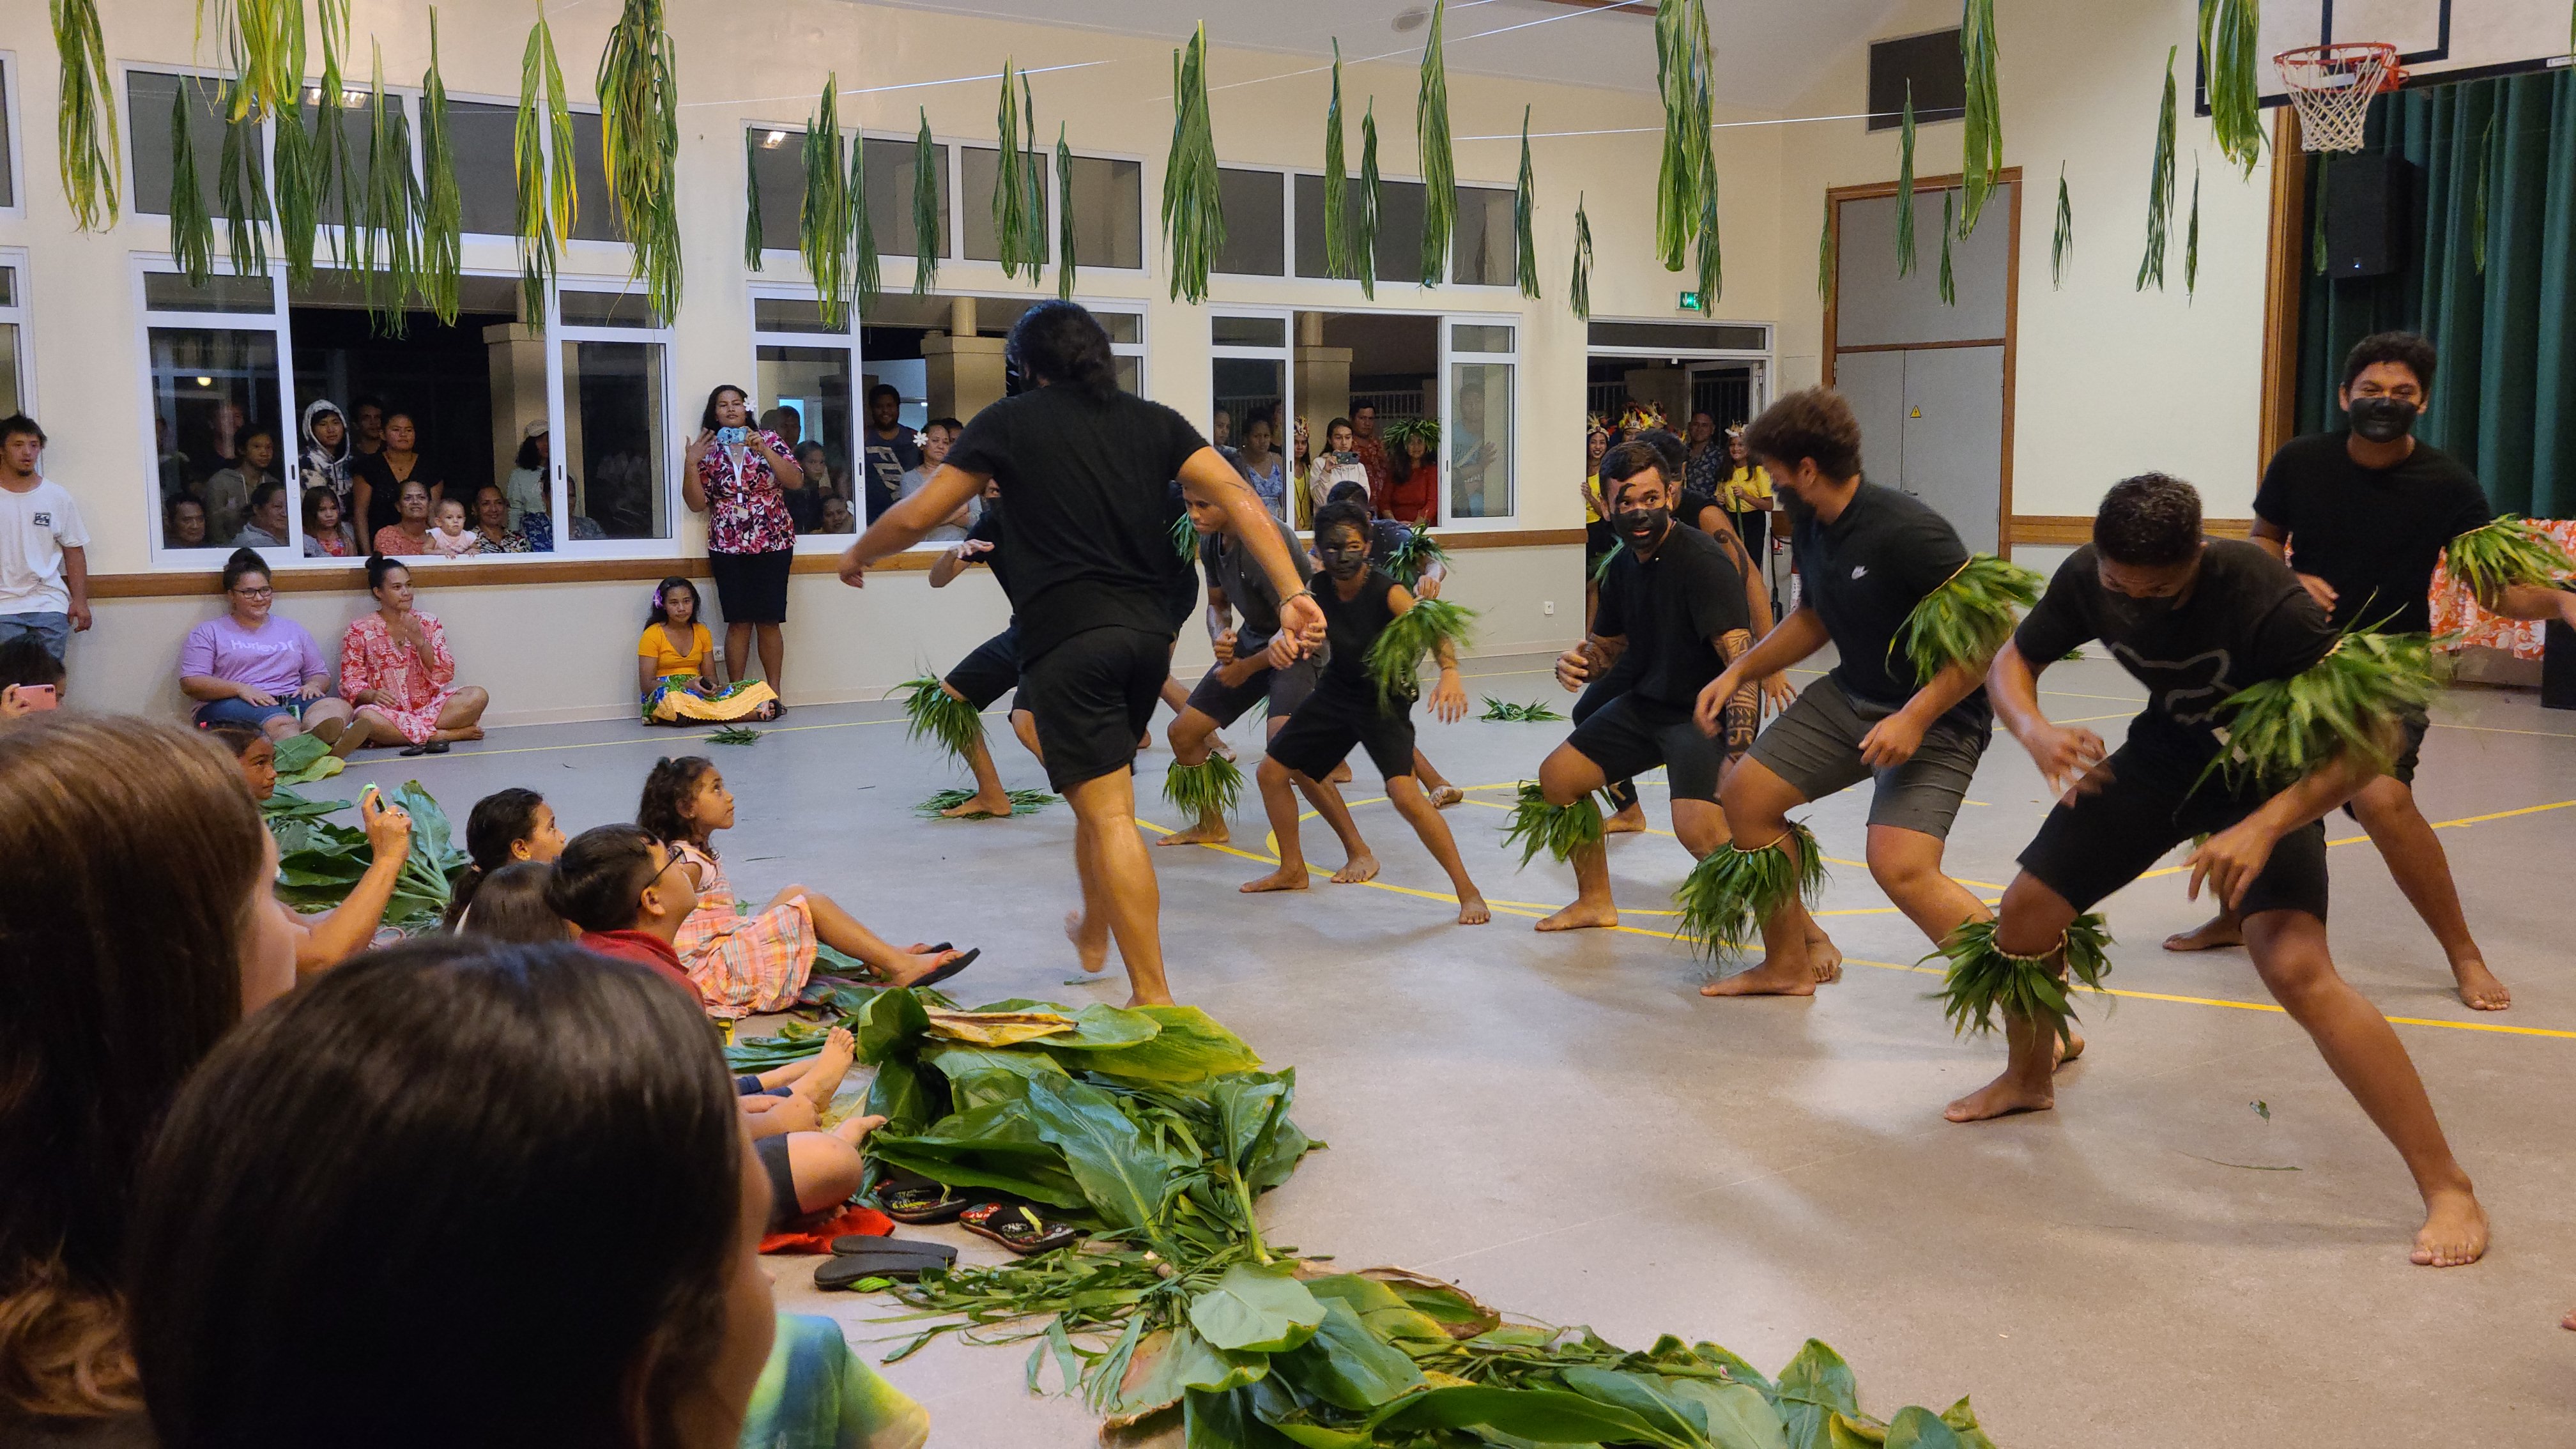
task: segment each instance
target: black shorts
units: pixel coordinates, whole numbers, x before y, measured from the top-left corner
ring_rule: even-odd
[[[948,673],[944,683],[980,712],[1020,683],[1021,674],[1015,622],[980,645]]]
[[[753,1144],[755,1155],[771,1185],[773,1199],[767,1226],[771,1232],[803,1215],[793,1176],[787,1135],[780,1134],[756,1139]]]
[[[2401,785],[2411,786],[2420,762],[2420,752],[2429,728],[2429,716],[2420,714],[2411,714],[2403,718],[2404,743],[2399,753],[2385,773]],[[2352,802],[2348,801],[2342,808],[2346,816],[2357,819]]]
[[[1690,706],[1675,706],[1628,692],[1601,706],[1574,729],[1566,742],[1601,769],[1607,782],[1623,781],[1661,764],[1665,769],[1672,798],[1716,803],[1724,744],[1700,732]]]
[[[2216,775],[2193,789],[2200,768],[2162,753],[2124,745],[2105,762],[2112,778],[2101,790],[2055,807],[2018,861],[2022,867],[2082,912],[2147,871],[2173,847],[2199,834],[2223,831],[2247,817],[2270,797],[2258,791],[2232,792]],[[2240,908],[2245,917],[2274,910],[2299,910],[2325,920],[2328,902],[2326,846],[2322,822],[2314,822],[2280,839],[2263,871],[2248,887]]]
[[[1133,764],[1139,739],[1148,726],[1170,668],[1171,636],[1116,624],[1078,632],[1034,660],[1022,660],[1018,706],[1032,712],[1052,788],[1058,793]]]
[[[1354,746],[1364,749],[1384,780],[1413,775],[1415,738],[1410,699],[1400,700],[1380,710],[1373,692],[1354,692],[1327,686],[1319,688],[1300,705],[1267,747],[1268,756],[1289,770],[1320,781],[1345,759]]]
[[[708,560],[724,624],[782,624],[786,616],[792,549],[745,554],[710,553]],[[738,677],[746,661],[727,661]]]
[[[1320,678],[1320,666],[1312,654],[1300,658],[1284,670],[1264,667],[1240,683],[1229,686],[1220,679],[1220,666],[1212,667],[1191,692],[1186,705],[1213,718],[1221,728],[1232,724],[1256,703],[1267,702],[1267,718],[1274,721],[1288,718],[1314,691]]]

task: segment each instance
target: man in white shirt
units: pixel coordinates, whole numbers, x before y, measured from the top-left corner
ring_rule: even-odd
[[[20,413],[0,420],[0,644],[23,634],[34,635],[56,659],[63,658],[71,632],[90,628],[85,552],[88,536],[70,492],[36,472],[46,437],[34,420]]]

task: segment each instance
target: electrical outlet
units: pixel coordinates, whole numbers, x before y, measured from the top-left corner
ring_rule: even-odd
[[[1556,606],[1553,600],[1543,601],[1543,613],[1547,616],[1553,617],[1556,612]]]

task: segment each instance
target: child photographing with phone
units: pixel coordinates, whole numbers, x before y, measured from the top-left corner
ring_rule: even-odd
[[[374,784],[363,788],[356,804],[372,856],[367,870],[337,908],[317,913],[288,912],[296,924],[296,967],[299,981],[368,949],[377,935],[410,848],[412,823],[407,812],[386,802]],[[244,724],[220,723],[205,727],[203,733],[232,751],[254,799],[265,804],[276,791],[275,742],[263,731]]]
[[[30,714],[57,709],[66,672],[62,662],[54,657],[34,634],[21,634],[0,644],[0,725]]]

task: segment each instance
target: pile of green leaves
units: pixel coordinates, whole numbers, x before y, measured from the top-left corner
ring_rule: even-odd
[[[2015,624],[2014,609],[2033,606],[2047,582],[2041,575],[1990,554],[1975,554],[1941,586],[1919,599],[1890,646],[1903,648],[1921,683],[1927,684],[1951,665],[1964,663],[1982,670],[2010,637]]]
[[[713,730],[705,737],[709,743],[727,746],[756,746],[762,737],[762,732],[743,725],[726,725]]]
[[[345,900],[372,862],[373,853],[362,830],[329,821],[328,817],[350,807],[350,801],[310,799],[281,786],[262,808],[280,855],[277,895],[289,906],[308,912],[332,909]],[[388,795],[388,803],[407,812],[412,823],[409,851],[383,918],[385,924],[413,932],[436,925],[451,900],[453,882],[470,863],[468,856],[452,844],[450,818],[418,781],[408,781]]]
[[[1544,702],[1518,703],[1488,696],[1484,698],[1485,711],[1479,718],[1486,721],[1509,722],[1556,722],[1565,718]]]
[[[2398,745],[2397,724],[2405,716],[2422,713],[2439,686],[2429,635],[2350,631],[2343,634],[2324,658],[2299,675],[2257,683],[2230,696],[2218,706],[2227,747],[2209,762],[2200,779],[2220,774],[2232,785],[2253,781],[2288,784],[2353,754],[2385,771]]]
[[[1506,846],[1517,841],[1522,849],[1521,866],[1525,868],[1542,849],[1562,864],[1577,850],[1603,840],[1603,817],[1598,804],[1589,794],[1562,808],[1550,804],[1538,782],[1522,781],[1505,832]]]
[[[937,676],[924,674],[896,687],[904,691],[907,720],[906,738],[910,741],[932,740],[961,760],[968,759],[983,737],[980,715],[971,704],[948,691]]]
[[[1925,961],[1940,958],[1947,960],[1945,982],[1937,996],[1944,1002],[1944,1012],[1957,1034],[1992,1032],[1996,1014],[2043,1024],[2066,1045],[2072,1045],[2071,1023],[2075,1018],[2064,979],[2048,965],[2047,956],[2024,959],[2005,954],[1995,945],[1996,921],[1971,921],[1954,930]],[[2062,947],[2064,969],[2086,988],[2099,989],[2110,968],[2106,947],[2112,943],[2104,917],[2097,912],[2079,915],[2066,930]]]
[[[333,755],[329,746],[317,736],[308,733],[292,736],[276,744],[274,763],[277,781],[280,786],[310,783],[339,774],[345,767],[345,761]]]
[[[972,799],[975,792],[967,789],[948,789],[939,791],[916,806],[916,813],[925,818],[977,819],[990,817],[979,814],[959,817],[947,817],[943,813]],[[1014,815],[1034,813],[1058,802],[1060,797],[1043,791],[1027,789],[1014,789],[1006,792]]]
[[[1230,817],[1240,802],[1245,778],[1239,765],[1221,755],[1213,754],[1197,765],[1174,764],[1167,769],[1164,784],[1164,798],[1193,822],[1213,816],[1220,818]]]
[[[1376,686],[1381,711],[1413,698],[1418,691],[1418,675],[1424,660],[1464,647],[1476,613],[1444,599],[1417,599],[1410,608],[1390,622],[1370,645],[1365,663]]]
[[[2509,513],[2486,525],[2455,536],[2445,548],[2445,562],[2448,572],[2482,602],[2498,600],[2505,589],[2517,586],[2554,587],[2559,580],[2576,571],[2576,561],[2552,537],[2527,519]]]
[[[1446,550],[1432,535],[1427,524],[1408,527],[1403,539],[1390,551],[1383,567],[1388,574],[1410,590],[1417,587],[1423,575],[1435,563],[1445,567],[1449,559]]]
[[[1789,833],[1796,841],[1795,859],[1780,840],[1750,851],[1728,843],[1701,860],[1674,893],[1681,915],[1674,935],[1688,940],[1695,954],[1722,956],[1738,953],[1746,942],[1758,939],[1761,928],[1779,908],[1801,897],[1812,910],[1819,901],[1825,877],[1820,850],[1811,832],[1802,823],[1790,822]]]

